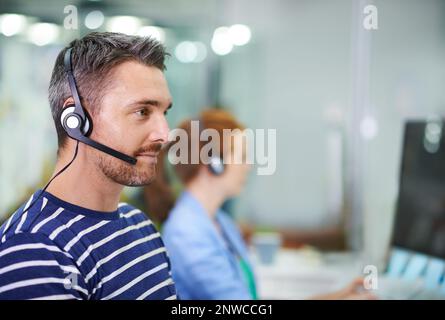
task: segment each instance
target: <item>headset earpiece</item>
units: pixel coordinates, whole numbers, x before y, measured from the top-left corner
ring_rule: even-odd
[[[225,166],[221,157],[217,156],[211,156],[209,160],[209,164],[207,164],[207,168],[208,167],[210,172],[215,175],[218,176],[223,174],[225,169]],[[201,133],[202,133],[204,129],[202,123],[202,118],[197,118],[199,119],[195,119],[195,121],[198,121],[198,125],[199,137],[201,137]]]
[[[80,130],[83,136],[89,136],[92,128],[90,124],[91,122],[88,115],[85,111],[85,115],[86,119],[85,124],[81,116],[75,113],[75,106],[73,105],[67,107],[62,111],[60,119],[62,126],[67,133],[72,130]]]
[[[218,176],[223,174],[224,172],[225,167],[222,159],[218,156],[213,156],[210,158],[210,162],[208,165],[209,169],[213,174]]]

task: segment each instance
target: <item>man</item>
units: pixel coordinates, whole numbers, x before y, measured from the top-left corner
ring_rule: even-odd
[[[118,204],[123,186],[139,186],[149,184],[154,177],[157,155],[163,143],[167,142],[168,130],[165,114],[171,106],[171,98],[163,72],[166,53],[164,47],[155,40],[115,33],[91,33],[62,50],[56,60],[49,88],[49,99],[58,137],[58,156],[53,179],[46,190],[38,190],[0,229],[0,299],[176,299],[176,291],[171,276],[169,259],[160,236],[149,219],[140,211],[125,203]],[[106,151],[87,141],[95,141],[133,160],[124,160],[111,151]],[[81,105],[89,119],[87,126],[78,114]],[[81,136],[72,133],[80,124]],[[69,83],[70,73],[75,80]],[[76,85],[80,96],[77,102]]]

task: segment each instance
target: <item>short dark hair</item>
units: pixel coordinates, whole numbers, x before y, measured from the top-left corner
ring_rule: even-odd
[[[119,33],[103,32],[94,32],[73,41],[59,53],[54,66],[49,87],[49,102],[58,137],[58,147],[62,148],[65,143],[67,136],[60,122],[60,114],[64,103],[71,95],[64,65],[64,56],[67,49],[72,47],[72,66],[81,101],[84,107],[88,105],[88,111],[93,115],[97,112],[105,90],[110,82],[109,73],[118,65],[127,61],[136,61],[149,66],[153,66],[163,71],[165,70],[165,57],[169,55],[162,44],[153,38],[134,36]]]

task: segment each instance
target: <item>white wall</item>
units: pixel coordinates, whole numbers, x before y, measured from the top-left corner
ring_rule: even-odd
[[[253,34],[252,43],[246,48],[239,48],[230,55],[224,58],[224,81],[223,94],[224,100],[247,125],[259,128],[277,128],[277,170],[273,176],[260,176],[252,175],[242,211],[246,210],[249,217],[262,224],[304,228],[316,228],[326,223],[326,215],[329,197],[327,145],[329,126],[325,116],[326,109],[335,106],[344,111],[350,103],[350,43],[351,1],[231,1],[230,9],[225,13],[226,23],[244,23],[250,26]]]

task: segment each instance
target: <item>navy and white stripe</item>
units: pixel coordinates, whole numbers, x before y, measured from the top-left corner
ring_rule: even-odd
[[[125,203],[121,203],[115,212],[100,212],[83,208],[66,202],[45,191],[28,212],[21,214],[39,194],[38,190],[0,229],[0,299],[108,299],[176,299],[176,291],[171,275],[170,261],[160,235],[144,213]]]

